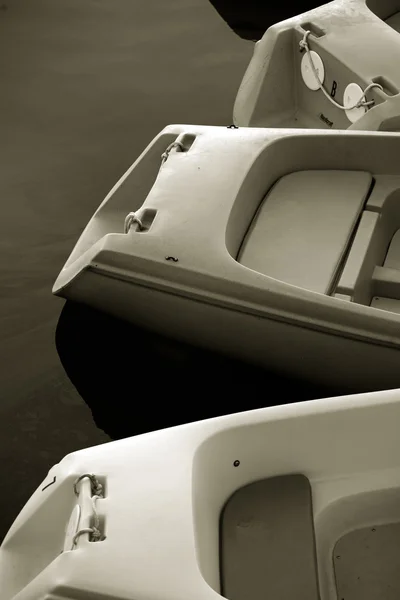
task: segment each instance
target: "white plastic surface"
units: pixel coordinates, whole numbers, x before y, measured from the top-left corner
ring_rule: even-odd
[[[307,52],[303,57],[301,63],[301,73],[303,80],[305,84],[310,90],[315,91],[319,90],[320,86],[310,63],[310,56],[321,84],[323,84],[325,77],[325,70],[323,62],[321,58],[318,53],[314,51],[310,51],[310,55]]]
[[[81,509],[78,503],[72,511],[71,516],[66,529],[64,545],[64,551],[72,550],[74,537],[78,530],[79,523],[81,514]]]
[[[350,107],[355,105],[363,96],[364,92],[358,84],[354,83],[350,83],[346,88],[344,93],[343,104],[346,107]],[[367,108],[363,106],[358,107],[349,109],[345,111],[348,119],[353,123],[357,122],[366,112]]]
[[[114,600],[219,600],[219,512],[233,492],[251,482],[281,474],[303,473],[311,482],[321,596],[321,600],[336,600],[332,553],[335,542],[346,532],[372,523],[400,521],[400,389],[381,393],[328,399],[269,408],[212,419],[97,446],[71,454],[52,469],[51,476],[57,476],[55,484],[43,490],[41,485],[19,515],[0,548],[1,600],[38,600],[61,597],[71,600],[104,597]],[[43,562],[40,573],[32,573],[31,563],[45,554],[49,541],[64,529],[66,508],[76,501],[73,490],[74,478],[87,472],[102,476],[108,492],[99,509],[107,538],[94,544],[81,536],[74,551],[61,553],[54,548],[53,557]],[[32,523],[37,527],[37,534],[32,538]]]

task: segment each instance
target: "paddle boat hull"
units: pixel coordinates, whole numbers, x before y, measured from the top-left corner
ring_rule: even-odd
[[[89,223],[54,285],[54,294],[86,304],[161,334],[320,384],[331,386],[340,381],[350,392],[393,388],[400,384],[400,252],[399,243],[400,217],[400,136],[388,133],[282,130],[193,126],[169,126],[160,133],[104,200]],[[160,155],[170,146],[166,159],[161,166]]]
[[[400,71],[398,67],[400,60],[400,0],[336,0],[271,26],[256,44],[253,55],[238,92],[234,108],[234,123],[239,126],[338,129],[352,129],[392,131],[400,131]],[[366,90],[366,105],[350,110],[343,110],[339,106],[353,106]],[[303,41],[307,41],[318,78],[326,92],[321,91]]]
[[[398,598],[400,583],[398,564],[400,509],[400,394],[399,390],[279,406],[217,418],[156,432],[75,452],[53,467],[18,516],[0,548],[0,574],[2,600],[19,600],[108,598],[112,600],[216,600],[222,596],[236,600],[257,600],[261,598],[335,600],[347,591],[350,598],[365,600]]]

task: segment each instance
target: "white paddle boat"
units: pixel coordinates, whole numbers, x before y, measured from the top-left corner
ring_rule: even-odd
[[[340,380],[350,392],[386,389],[400,386],[400,136],[394,133],[284,130],[171,125],[161,132],[106,197],[87,226],[54,285],[54,294],[81,302],[167,336],[320,384],[331,386]]]
[[[234,123],[239,126],[339,129],[365,129],[391,131],[400,131],[400,0],[336,0],[300,15],[273,25],[255,45],[255,50],[237,95],[234,110]]]
[[[340,600],[397,600],[400,596],[400,394],[398,390],[274,407],[203,421],[90,448],[68,455],[49,472],[13,524],[0,549],[1,600],[189,600],[218,600],[222,596],[231,600]]]

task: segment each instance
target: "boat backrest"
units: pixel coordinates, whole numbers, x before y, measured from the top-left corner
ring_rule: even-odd
[[[232,495],[225,506],[221,518],[221,572],[222,594],[230,600],[263,600],[267,598],[283,600],[319,600],[311,489],[309,481],[304,475],[294,474],[261,480],[241,488]]]

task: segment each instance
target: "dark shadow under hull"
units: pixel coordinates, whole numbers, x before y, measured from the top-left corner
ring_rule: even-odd
[[[316,2],[312,0],[302,0],[286,2],[278,4],[272,5],[268,2],[262,2],[259,0],[209,0],[213,6],[234,32],[242,38],[255,41],[260,39],[268,28],[274,24],[315,8],[325,3],[322,2]]]

